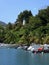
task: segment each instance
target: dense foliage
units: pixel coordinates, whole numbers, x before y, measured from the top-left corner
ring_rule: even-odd
[[[3,43],[14,44],[12,43],[21,44],[25,44],[30,45],[32,43],[42,44],[46,43],[49,44],[49,5],[47,8],[39,10],[39,13],[35,16],[32,15],[31,11],[26,10],[22,12],[19,14],[17,19],[15,23],[14,24],[10,23],[7,24],[6,27],[4,27],[0,25],[0,42]],[[23,26],[23,20],[25,20],[25,24]]]

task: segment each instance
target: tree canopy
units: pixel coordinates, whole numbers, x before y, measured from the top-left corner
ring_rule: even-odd
[[[26,10],[22,12],[18,15],[18,18],[17,18],[15,23],[14,24],[10,23],[9,23],[4,27],[0,25],[0,41],[1,43],[5,42],[3,43],[13,44],[14,43],[19,44],[23,44],[30,45],[32,43],[42,44],[46,43],[49,44],[49,5],[47,8],[39,10],[38,14],[34,16],[33,16],[31,11]],[[23,21],[24,19],[26,23],[24,24],[26,25],[22,25]]]

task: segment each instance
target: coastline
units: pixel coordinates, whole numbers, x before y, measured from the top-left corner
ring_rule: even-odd
[[[6,47],[15,48],[16,47],[17,49],[18,45],[16,44],[10,44],[0,43],[0,47]]]
[[[10,44],[0,43],[0,47],[13,48],[18,49],[22,49],[27,51],[31,51],[33,53],[49,53],[49,45],[47,44],[42,44],[44,45],[38,44],[34,44],[33,42],[30,46],[24,45],[12,44]]]

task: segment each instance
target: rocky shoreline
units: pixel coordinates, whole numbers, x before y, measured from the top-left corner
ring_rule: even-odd
[[[33,53],[44,53],[42,52],[46,53],[49,53],[49,45],[45,44],[44,45],[36,44],[31,44],[30,46],[24,45],[12,44],[10,44],[0,43],[0,47],[13,48],[18,49],[22,49],[27,51],[31,51]]]
[[[10,44],[0,43],[0,47],[9,47],[11,48],[14,47],[12,48],[17,47],[19,46],[16,44]]]

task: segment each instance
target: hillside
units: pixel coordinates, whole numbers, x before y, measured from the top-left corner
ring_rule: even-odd
[[[0,20],[0,25],[5,26],[6,26],[6,23],[5,23],[1,21]]]
[[[14,24],[10,23],[9,22],[6,26],[6,28],[2,27],[0,27],[0,42],[2,43],[15,44],[13,43],[20,44],[25,44],[30,45],[32,43],[41,44],[45,44],[45,43],[49,44],[49,6],[45,9],[43,9],[39,10],[38,14],[35,16],[33,16],[32,12],[27,10],[24,11],[19,14],[17,20],[16,18],[16,22]],[[23,26],[23,23],[25,20],[25,24]]]

